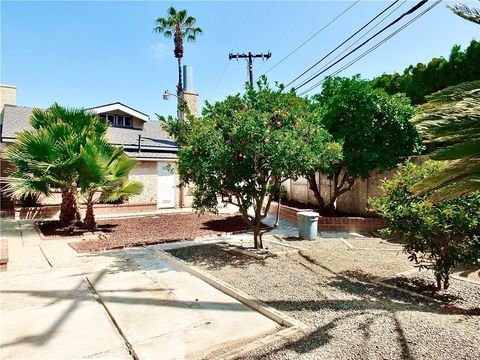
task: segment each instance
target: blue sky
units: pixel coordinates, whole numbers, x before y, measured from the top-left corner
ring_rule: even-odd
[[[17,85],[17,105],[46,107],[55,101],[68,106],[87,107],[119,101],[149,114],[174,114],[176,110],[175,100],[164,101],[161,96],[166,89],[174,93],[177,80],[176,62],[173,56],[173,41],[152,32],[155,18],[165,15],[167,8],[172,4],[177,8],[186,8],[205,32],[194,44],[186,44],[184,62],[194,67],[194,90],[200,94],[200,101],[214,101],[241,90],[247,78],[245,61],[228,61],[228,52],[272,52],[272,58],[266,62],[256,61],[253,69],[256,77],[267,70],[322,27],[352,3],[344,1],[278,2],[164,2],[160,1],[134,2],[109,1],[105,2],[23,2],[1,1],[1,82]],[[389,41],[341,74],[347,76],[359,73],[367,79],[385,72],[401,71],[408,65],[427,61],[436,56],[447,56],[453,44],[459,44],[465,48],[472,39],[480,39],[480,27],[456,16],[447,9],[446,0]],[[386,1],[361,1],[349,11],[285,61],[268,73],[269,80],[287,83],[332,49],[388,5]],[[393,14],[398,16],[417,2],[408,1]],[[478,0],[471,4],[478,6]]]

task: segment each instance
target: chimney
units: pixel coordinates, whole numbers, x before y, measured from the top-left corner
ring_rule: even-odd
[[[7,105],[16,105],[16,87],[17,86],[13,85],[0,84],[0,113],[3,112],[4,106]]]
[[[185,100],[190,111],[195,117],[199,117],[198,104],[198,99],[199,95],[193,91],[193,69],[191,65],[183,65],[183,92],[181,96],[182,99]],[[182,118],[184,114],[180,114]]]

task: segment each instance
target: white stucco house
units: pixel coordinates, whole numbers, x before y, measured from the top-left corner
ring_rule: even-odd
[[[178,146],[162,129],[160,123],[151,119],[147,114],[119,102],[95,106],[88,109],[109,123],[108,136],[111,143],[124,148],[127,155],[140,161],[140,165],[132,171],[130,178],[141,181],[145,187],[141,195],[129,197],[128,204],[147,207],[151,210],[155,209],[180,207],[185,205],[185,194],[178,187],[179,180],[178,175],[167,170],[169,164],[174,168],[176,167]],[[21,131],[30,128],[29,120],[34,107],[20,106],[16,104],[16,87],[9,85],[0,85],[1,92],[0,125],[0,143],[1,149],[16,141],[16,134]],[[189,104],[196,104],[197,94],[187,93],[183,95]],[[7,172],[8,164],[2,160],[2,178]],[[43,199],[47,203],[52,203],[53,199]]]

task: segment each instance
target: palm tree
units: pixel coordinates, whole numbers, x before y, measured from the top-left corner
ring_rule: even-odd
[[[413,122],[421,133],[426,137],[426,142],[438,147],[430,157],[433,159],[447,162],[446,166],[439,172],[415,185],[412,190],[417,193],[434,192],[430,199],[434,201],[448,200],[480,190],[480,80],[478,80],[449,87],[428,97],[428,102],[420,107],[421,113],[414,118]]]
[[[174,40],[174,55],[177,59],[178,65],[178,75],[177,94],[179,97],[183,90],[182,83],[182,73],[181,62],[184,53],[183,40],[185,39],[189,42],[195,42],[197,36],[203,33],[202,29],[196,26],[196,20],[193,16],[188,16],[186,9],[178,11],[173,7],[170,7],[167,11],[168,17],[164,18],[160,17],[155,20],[157,26],[152,30],[157,33],[163,33],[165,37],[170,38],[173,36]]]
[[[94,211],[94,204],[103,199],[115,201],[126,196],[140,194],[143,189],[143,185],[137,181],[128,181],[128,175],[139,163],[137,160],[130,158],[124,154],[123,148],[116,148],[111,145],[104,139],[97,139],[93,141],[88,140],[86,144],[82,147],[80,152],[82,165],[80,168],[79,185],[86,204],[86,212],[83,224],[84,227],[90,230],[94,230],[96,226]]]
[[[465,19],[480,25],[480,9],[471,7],[465,4],[455,4],[453,5],[447,5],[448,8],[453,12],[459,16]]]
[[[5,150],[4,158],[13,164],[13,169],[9,176],[5,179],[7,184],[6,190],[12,196],[17,197],[42,194],[48,196],[56,189],[61,189],[62,199],[60,213],[60,222],[62,226],[72,226],[80,220],[80,213],[78,209],[77,200],[78,169],[81,164],[80,149],[88,139],[100,138],[106,134],[108,125],[94,114],[89,113],[82,109],[68,109],[55,103],[46,110],[34,109],[30,121],[33,130],[26,130],[17,134],[17,142]]]

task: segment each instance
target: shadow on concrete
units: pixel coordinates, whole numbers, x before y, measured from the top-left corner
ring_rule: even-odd
[[[143,305],[181,308],[189,310],[199,309],[213,311],[236,311],[241,312],[252,310],[239,302],[222,303],[203,301],[182,301],[174,299],[155,298],[152,293],[157,292],[165,292],[167,297],[172,289],[168,288],[148,288],[132,287],[134,288],[122,289],[96,290],[103,302],[108,306],[109,303],[120,303],[133,306],[138,305]],[[41,346],[47,343],[55,336],[62,324],[66,322],[72,313],[79,307],[82,302],[100,302],[93,295],[84,279],[82,279],[74,289],[68,291],[64,290],[50,290],[46,291],[30,290],[3,290],[0,294],[24,294],[33,297],[50,299],[52,300],[43,306],[49,306],[62,301],[71,301],[70,306],[44,331],[38,334],[25,336],[10,342],[0,344],[0,347],[8,347],[24,343],[29,343],[37,346]],[[107,270],[103,270],[90,282],[94,288],[105,275],[109,274]],[[142,297],[134,296],[126,296],[125,293],[144,293],[151,294],[151,296]]]

